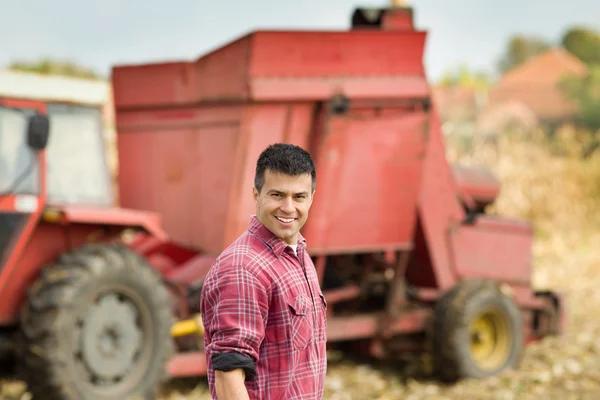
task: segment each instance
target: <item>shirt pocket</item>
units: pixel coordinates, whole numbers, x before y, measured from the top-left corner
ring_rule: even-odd
[[[289,330],[294,348],[297,350],[303,350],[310,344],[313,338],[313,332],[314,328],[313,319],[313,306],[309,297],[305,294],[301,294],[286,300],[291,314],[290,319]]]

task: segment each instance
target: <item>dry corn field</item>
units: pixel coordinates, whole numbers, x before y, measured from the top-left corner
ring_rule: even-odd
[[[568,292],[569,330],[564,335],[547,339],[528,347],[519,369],[486,380],[461,382],[453,386],[443,386],[428,375],[426,359],[408,360],[382,364],[367,360],[352,360],[339,354],[331,353],[326,384],[326,399],[339,400],[402,399],[406,400],[427,399],[600,399],[600,283],[600,149],[587,158],[580,157],[578,144],[573,131],[563,131],[556,143],[550,144],[539,135],[526,140],[504,139],[494,145],[479,146],[470,154],[450,151],[449,158],[467,163],[487,164],[501,180],[503,190],[491,212],[507,216],[523,218],[533,221],[536,227],[536,240],[534,250],[534,286]],[[167,383],[161,390],[161,400],[210,399],[205,379],[193,379]],[[25,399],[29,396],[20,382],[6,381],[3,386],[2,399]]]

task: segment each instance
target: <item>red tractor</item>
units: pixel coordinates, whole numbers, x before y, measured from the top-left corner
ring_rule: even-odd
[[[89,110],[75,110],[71,106],[0,99],[0,163],[0,172],[5,181],[0,199],[0,321],[4,354],[14,354],[33,393],[47,398],[124,399],[134,395],[149,395],[162,377],[199,376],[206,372],[198,310],[202,280],[218,253],[243,231],[254,211],[251,193],[256,157],[272,142],[291,142],[311,151],[317,166],[317,190],[308,224],[303,228],[328,304],[328,346],[390,358],[407,351],[430,351],[437,375],[444,380],[489,376],[517,366],[526,343],[564,330],[564,299],[556,293],[535,291],[531,284],[532,230],[528,223],[489,216],[484,209],[498,196],[498,184],[487,171],[448,165],[442,135],[422,63],[426,32],[414,29],[412,8],[373,9],[355,9],[349,31],[255,31],[192,61],[114,67],[112,76],[118,139],[120,208],[95,199],[94,191],[107,184],[90,149],[99,149],[100,133]]]

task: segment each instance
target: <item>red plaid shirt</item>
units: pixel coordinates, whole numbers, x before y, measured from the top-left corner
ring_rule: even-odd
[[[327,362],[326,357],[326,303],[319,285],[315,267],[306,251],[306,240],[299,234],[296,257],[292,248],[273,234],[253,216],[247,231],[223,252],[212,266],[204,282],[201,297],[201,311],[205,332],[204,336],[208,370],[208,381],[212,397],[216,399],[215,380],[212,359],[214,354],[235,353],[248,357],[255,362],[256,378],[252,380],[246,379],[245,385],[251,399],[261,400],[278,399],[322,399]]]

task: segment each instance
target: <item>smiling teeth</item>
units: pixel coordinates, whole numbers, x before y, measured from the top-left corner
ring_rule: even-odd
[[[294,221],[294,219],[292,218],[285,218],[275,217],[282,222],[286,223],[290,223]]]

